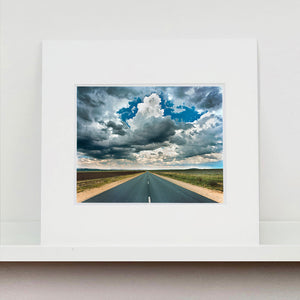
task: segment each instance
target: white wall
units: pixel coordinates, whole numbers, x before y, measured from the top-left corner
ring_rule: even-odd
[[[21,220],[40,220],[40,213],[41,71],[41,39],[136,39],[256,37],[259,44],[260,110],[261,200],[261,220],[281,220],[300,221],[300,201],[298,192],[300,181],[300,159],[298,154],[300,143],[300,123],[297,118],[300,108],[299,86],[300,82],[300,0],[226,0],[187,0],[183,1],[169,0],[129,0],[125,1],[75,0],[2,0],[1,21],[1,161],[1,218],[6,221]],[[298,277],[299,267],[292,265],[255,265],[165,264],[63,265],[17,265],[1,264],[0,269],[0,290],[5,299],[47,299],[67,297],[78,299],[88,294],[89,298],[116,299],[200,299],[254,299],[299,299]]]
[[[297,118],[300,107],[299,91],[300,73],[300,43],[299,26],[300,2],[296,0],[258,1],[220,1],[136,1],[98,1],[88,0],[84,1],[54,0],[49,1],[27,0],[2,0],[1,33],[1,94],[2,98],[1,117],[1,163],[2,173],[1,182],[2,220],[40,220],[40,150],[41,136],[40,132],[41,116],[41,40],[47,39],[148,39],[242,37],[257,37],[259,46],[260,123],[261,187],[261,220],[300,220],[300,204],[298,190],[300,182],[300,159],[298,154],[300,143],[300,123]]]

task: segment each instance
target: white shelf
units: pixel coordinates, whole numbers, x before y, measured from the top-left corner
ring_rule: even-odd
[[[0,249],[0,260],[3,261],[249,261],[300,261],[300,246],[293,246],[263,245],[265,246],[241,247],[224,246],[216,247],[174,247],[170,246],[158,247],[70,247],[20,246],[2,246]]]
[[[2,246],[0,246],[0,261],[249,261],[300,261],[300,222],[260,222],[260,229],[261,245],[255,246],[168,246],[109,246],[39,246],[39,222],[6,222],[1,224],[1,228]]]

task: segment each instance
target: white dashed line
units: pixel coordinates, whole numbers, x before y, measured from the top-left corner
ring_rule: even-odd
[[[148,202],[151,203],[151,199],[149,195],[148,198]]]
[[[149,184],[149,181],[146,183]]]

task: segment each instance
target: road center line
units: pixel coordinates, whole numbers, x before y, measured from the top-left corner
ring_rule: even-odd
[[[148,198],[148,202],[151,203],[151,199],[149,195]]]

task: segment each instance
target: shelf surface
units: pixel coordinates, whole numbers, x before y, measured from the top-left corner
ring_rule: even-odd
[[[39,245],[39,222],[3,222],[1,225],[1,236],[2,246],[0,246],[0,261],[171,261],[230,261],[234,262],[243,261],[247,262],[256,261],[300,261],[300,222],[260,222],[260,236],[261,244],[256,246],[189,246],[168,245],[156,246],[149,245],[137,246],[62,246],[43,246]]]
[[[211,247],[207,246],[195,247],[181,247],[175,246],[153,247],[149,246],[127,247],[71,247],[33,246],[0,246],[0,260],[3,261],[171,261],[237,261],[300,261],[300,246],[261,245],[257,246],[241,247],[237,246],[217,246]]]

